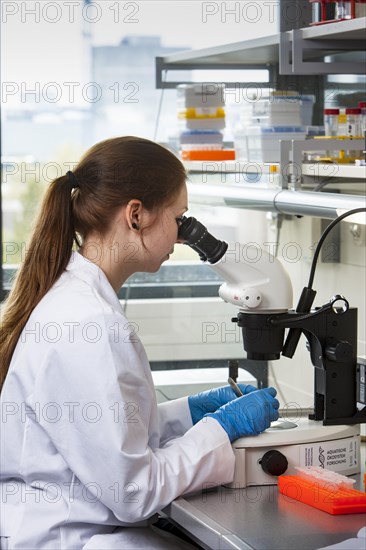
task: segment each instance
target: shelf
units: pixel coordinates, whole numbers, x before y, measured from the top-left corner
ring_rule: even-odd
[[[307,27],[303,29],[303,35],[305,39],[316,39],[320,38],[324,40],[339,40],[343,41],[354,40],[364,40],[366,32],[366,17],[359,17],[351,20],[329,23],[324,25]],[[344,49],[344,43],[341,48]]]
[[[197,161],[183,162],[187,172],[209,173],[213,174],[228,173],[240,174],[247,173],[253,173],[270,174],[270,166],[274,165],[279,167],[279,163],[272,163],[248,162],[239,161]],[[340,164],[312,163],[304,163],[302,166],[302,176],[343,178],[351,180],[356,179],[366,179],[366,166],[360,166]]]
[[[357,62],[336,60],[336,58],[326,62],[325,58],[341,52],[350,51],[365,51],[366,17],[333,23],[325,25],[326,29],[317,27],[293,30],[280,35],[279,61],[279,73],[283,75],[295,74],[300,75],[349,74],[364,74],[366,67],[366,59]]]
[[[208,48],[191,51],[186,51],[156,58],[156,84],[158,88],[175,88],[180,82],[164,82],[162,78],[163,71],[174,70],[215,69],[238,69],[269,68],[274,65],[280,64],[280,74],[365,74],[365,63],[344,63],[340,62],[324,63],[324,57],[343,51],[363,51],[366,35],[366,17],[361,17],[356,19],[290,31],[269,36]]]
[[[306,176],[321,177],[329,177],[351,179],[366,179],[366,166],[361,166],[341,164],[334,164],[312,163],[306,163],[302,165],[302,175]]]
[[[303,142],[282,140],[280,147],[280,163],[262,163],[237,161],[206,161],[186,162],[185,166],[194,182],[188,184],[190,199],[193,203],[249,209],[301,216],[305,215],[331,219],[337,217],[337,209],[348,210],[365,206],[364,186],[366,170],[363,166],[312,163],[302,164],[303,152],[308,145],[314,151],[322,150],[324,144],[319,141]],[[260,85],[275,87],[280,75],[364,74],[366,65],[364,56],[366,32],[366,17],[293,30],[265,37],[198,50],[177,53],[156,59],[157,87],[173,88],[182,82],[164,82],[162,77],[164,72],[172,70],[217,69],[240,70],[261,68],[269,70],[271,82]],[[316,178],[331,179],[332,183],[343,186],[347,184],[347,194],[335,192],[328,193],[303,190],[305,186],[317,184]],[[327,145],[335,150],[358,148],[364,144],[355,147],[355,142],[334,140],[327,141]],[[272,185],[270,167],[275,164],[279,167],[279,179],[283,180],[283,187]],[[351,60],[344,62],[338,54],[346,52],[363,52],[355,57],[356,61]],[[259,175],[258,180],[249,177],[242,184],[242,174]],[[246,86],[247,82],[237,81],[234,86]],[[287,179],[291,179],[292,189],[287,189]],[[301,189],[301,180],[304,175],[307,179]],[[296,174],[296,167],[300,168],[300,174]],[[225,82],[227,87],[234,84]]]
[[[233,173],[240,173],[252,170],[258,172],[260,170],[264,173],[269,173],[270,166],[279,166],[279,163],[269,163],[251,162],[235,160],[228,161],[184,161],[183,163],[187,171],[192,172]]]
[[[160,58],[164,61],[165,65],[170,65],[172,69],[176,69],[176,64],[185,68],[200,68],[204,65],[211,65],[211,68],[220,65],[230,66],[234,64],[247,65],[251,65],[256,64],[265,65],[278,62],[278,48],[280,41],[280,34],[270,36],[213,47],[177,53]]]

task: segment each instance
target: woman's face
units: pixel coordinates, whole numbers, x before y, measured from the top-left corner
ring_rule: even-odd
[[[151,215],[152,219],[151,223],[143,230],[144,254],[144,271],[150,272],[154,272],[158,270],[163,262],[169,259],[170,254],[174,252],[174,244],[177,242],[180,219],[187,210],[187,204],[188,200],[186,184],[184,184],[173,203],[161,210],[158,215],[154,214]]]

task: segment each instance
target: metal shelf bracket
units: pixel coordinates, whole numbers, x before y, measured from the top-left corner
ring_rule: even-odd
[[[280,34],[279,53],[279,70],[280,74],[284,75],[303,74],[301,75],[346,74],[365,74],[365,63],[361,62],[336,62],[312,61],[304,61],[304,55],[305,51],[314,50],[318,51],[326,50],[328,56],[332,50],[336,53],[347,50],[354,51],[360,51],[364,50],[364,42],[360,40],[344,40],[340,41],[323,39],[305,39],[303,36],[303,29],[296,29]]]

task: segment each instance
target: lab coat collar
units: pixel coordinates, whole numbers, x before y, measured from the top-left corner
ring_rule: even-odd
[[[85,282],[90,286],[97,289],[97,290],[110,305],[116,310],[123,313],[123,310],[117,295],[105,274],[99,266],[87,259],[77,251],[73,251],[68,265],[66,271]]]

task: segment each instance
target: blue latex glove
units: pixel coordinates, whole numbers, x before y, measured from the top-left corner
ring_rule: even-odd
[[[230,385],[221,387],[194,394],[188,397],[188,402],[193,423],[194,424],[201,420],[206,413],[214,412],[223,405],[237,398],[237,397]],[[239,387],[244,395],[257,390],[253,385],[238,384]]]
[[[275,398],[277,391],[271,387],[252,392],[236,399],[222,406],[215,412],[205,415],[213,418],[219,422],[226,432],[230,440],[233,441],[241,437],[257,435],[269,427],[271,422],[277,420],[279,416],[278,410],[279,406],[279,401]]]

